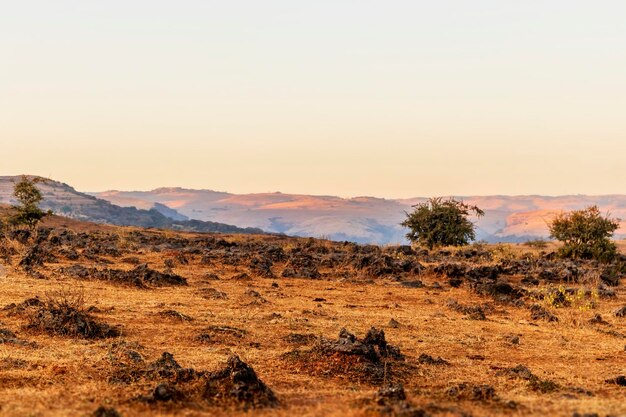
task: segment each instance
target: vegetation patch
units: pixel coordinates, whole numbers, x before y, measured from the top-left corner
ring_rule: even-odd
[[[88,313],[81,293],[75,293],[60,291],[48,297],[45,301],[24,310],[28,321],[26,327],[30,330],[42,332],[52,335],[90,339],[100,339],[120,336],[120,329],[102,322]]]

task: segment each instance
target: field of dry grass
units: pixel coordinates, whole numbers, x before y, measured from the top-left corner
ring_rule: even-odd
[[[201,416],[205,415],[348,416],[400,415],[465,416],[509,415],[514,416],[571,416],[575,413],[626,416],[626,387],[608,381],[626,373],[626,318],[615,316],[615,311],[626,305],[626,292],[623,285],[612,287],[613,296],[597,296],[598,276],[591,268],[573,280],[527,283],[525,274],[506,273],[496,278],[525,293],[507,299],[478,291],[465,277],[456,283],[434,267],[453,261],[473,267],[498,264],[510,259],[539,258],[537,250],[522,246],[498,246],[479,250],[492,252],[490,259],[459,259],[445,252],[435,257],[396,253],[388,263],[404,257],[421,266],[398,272],[357,267],[345,244],[266,236],[213,236],[209,245],[201,235],[99,226],[56,218],[48,222],[53,235],[84,236],[83,244],[73,239],[40,241],[37,255],[43,260],[30,266],[19,263],[29,252],[34,240],[5,239],[0,284],[0,324],[2,340],[0,347],[0,414],[4,416],[114,416],[112,407],[121,415]],[[139,368],[159,359],[165,351],[171,353],[179,365],[199,371],[221,370],[231,354],[237,354],[274,393],[279,403],[268,408],[231,398],[219,403],[198,391],[184,391],[180,376],[145,374],[132,379],[116,378],[125,362],[119,356],[140,354]],[[44,307],[48,297],[57,301],[62,294],[71,299],[82,295],[84,302],[78,310],[119,330],[119,336],[92,339],[76,334],[63,335],[32,324],[35,316],[44,321],[38,306],[18,306],[25,300],[38,296]],[[361,340],[372,326],[383,330],[386,342],[399,349],[404,359],[393,359],[377,349],[383,373],[375,375],[364,357],[340,352],[333,342],[343,327]],[[166,271],[186,279],[188,285],[128,285],[106,277],[93,279],[94,271],[111,270],[130,271],[145,262],[151,270]],[[283,254],[267,265],[272,278],[250,265],[263,247],[280,248]],[[540,295],[559,287],[593,289],[592,293],[572,293],[567,307]],[[316,265],[318,277],[305,266],[292,277],[280,276],[304,252]],[[178,397],[163,401],[150,394],[163,380],[185,392]],[[381,386],[402,383],[407,400],[376,395]],[[533,303],[559,318],[557,322],[531,318]],[[86,276],[80,277],[71,265],[87,267]],[[106,236],[94,244],[91,236]]]

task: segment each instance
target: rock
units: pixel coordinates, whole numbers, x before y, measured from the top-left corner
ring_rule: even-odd
[[[191,321],[194,319],[193,318],[189,316],[179,312],[175,310],[163,310],[165,311],[161,311],[158,313],[161,317],[168,318],[172,318],[181,321]]]
[[[409,288],[420,288],[424,287],[424,284],[419,280],[416,280],[412,281],[406,281],[400,282],[400,284],[402,287]]]
[[[422,364],[435,365],[450,365],[450,363],[440,357],[434,358],[427,354],[423,353],[418,357],[418,362]]]
[[[194,369],[181,367],[176,361],[171,353],[167,352],[163,352],[161,358],[150,364],[146,370],[149,376],[154,379],[168,379],[176,382],[183,381],[189,381],[197,377],[198,375]]]
[[[396,384],[382,386],[374,397],[374,403],[376,406],[376,411],[381,415],[409,417],[427,417],[426,411],[415,407],[408,401],[402,384]]]
[[[114,408],[110,407],[100,406],[92,413],[92,417],[122,417],[122,415]]]
[[[622,375],[621,375],[614,378],[608,379],[604,382],[610,383],[608,384],[613,384],[626,387],[626,376]]]
[[[449,300],[447,304],[449,308],[455,311],[465,314],[469,318],[473,320],[486,320],[486,315],[483,307],[478,305],[467,306],[460,304],[454,300]]]
[[[306,345],[314,342],[318,339],[315,335],[311,334],[305,334],[291,333],[283,338],[286,342],[291,344],[298,345]]]
[[[543,307],[537,304],[535,304],[530,307],[531,315],[532,320],[544,320],[550,322],[558,322],[558,317],[548,311]]]
[[[463,264],[455,263],[444,263],[436,266],[433,270],[436,274],[443,275],[447,277],[452,279],[456,279],[462,282],[461,279],[465,277],[467,272],[467,266]]]
[[[401,325],[401,323],[396,320],[392,318],[393,319],[390,319],[387,325],[388,327],[393,328],[399,328]]]
[[[448,389],[446,392],[447,395],[458,400],[485,401],[493,400],[497,399],[496,393],[494,388],[486,384],[474,385],[467,383],[462,383]]]
[[[295,362],[302,369],[307,369],[314,375],[334,376],[375,383],[381,383],[386,377],[389,382],[394,374],[394,367],[400,364],[405,359],[398,348],[387,343],[383,330],[372,327],[363,339],[360,339],[345,329],[341,330],[337,339],[333,340],[322,338],[308,351],[294,351],[283,355],[286,359]]]
[[[224,404],[235,404],[241,406],[245,409],[275,407],[279,405],[279,401],[271,389],[264,384],[258,377],[252,367],[243,362],[236,354],[229,358],[225,367],[221,370],[209,374],[206,378],[206,383],[203,390],[202,397],[211,403]]]
[[[254,257],[250,262],[249,267],[251,272],[262,277],[267,278],[274,278],[274,275],[271,269],[273,262],[268,258]]]
[[[211,287],[208,287],[204,288],[200,288],[197,292],[199,296],[206,299],[217,300],[224,300],[228,299],[228,295],[224,292],[223,292]]]
[[[600,280],[605,284],[609,286],[614,287],[618,286],[620,282],[621,274],[613,267],[607,267],[602,270],[600,277]]]
[[[595,314],[593,318],[588,321],[592,324],[600,324],[605,325],[610,324],[604,320],[600,314]]]
[[[174,386],[167,383],[159,383],[155,388],[151,395],[147,400],[153,402],[154,402],[182,401],[186,396]]]
[[[504,337],[505,341],[513,345],[519,345],[520,343],[520,336],[518,335],[508,335]]]

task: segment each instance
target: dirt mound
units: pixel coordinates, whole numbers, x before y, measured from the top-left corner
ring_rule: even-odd
[[[455,280],[464,278],[466,275],[468,267],[465,264],[444,262],[437,265],[432,268],[433,272],[438,275],[442,275],[451,279]]]
[[[171,310],[164,310],[159,312],[158,315],[164,318],[168,318],[177,320],[178,321],[193,321],[192,317],[174,310],[169,309]]]
[[[111,344],[105,362],[107,364],[109,377],[108,382],[116,384],[128,384],[137,381],[143,377],[145,368],[145,360],[139,351],[143,349],[141,345],[123,340],[118,340]]]
[[[151,269],[145,264],[140,265],[129,271],[108,268],[100,270],[96,268],[88,268],[80,264],[76,264],[62,269],[61,272],[78,279],[93,279],[121,285],[127,285],[139,288],[173,286],[182,286],[187,285],[186,279],[176,274],[169,272],[161,272]]]
[[[247,335],[247,331],[245,330],[229,326],[211,325],[203,330],[196,338],[198,341],[207,344],[214,344],[218,343],[223,344],[237,344]]]
[[[100,321],[89,314],[85,308],[83,299],[81,295],[76,296],[65,294],[59,294],[48,298],[45,302],[30,306],[22,311],[26,316],[28,321],[26,328],[31,330],[44,332],[53,335],[91,339],[99,339],[112,337],[116,337],[120,335],[120,329],[109,325]]]
[[[296,350],[285,355],[285,359],[291,362],[297,367],[314,375],[343,378],[375,384],[379,384],[400,377],[392,368],[404,362],[404,357],[398,348],[388,344],[385,338],[384,331],[372,327],[363,339],[359,339],[345,329],[341,330],[336,340],[331,340],[324,338],[320,338],[315,346],[309,350],[301,351]]]
[[[146,377],[149,379],[167,379],[176,382],[186,382],[194,379],[203,373],[197,373],[194,369],[188,368],[184,368],[178,364],[171,353],[167,352],[163,352],[161,357],[157,360],[149,364],[146,369]]]
[[[459,303],[455,300],[449,300],[447,304],[448,308],[455,311],[465,314],[469,319],[476,320],[486,320],[486,306],[480,305],[464,305]]]
[[[501,375],[507,376],[514,379],[520,379],[528,381],[528,387],[534,391],[538,391],[544,393],[552,392],[560,389],[559,385],[552,381],[548,380],[542,380],[531,372],[530,369],[523,365],[518,365],[515,367],[506,369],[497,373]]]
[[[220,291],[215,288],[209,287],[204,287],[206,288],[201,288],[196,292],[201,298],[213,300],[226,300],[228,299],[228,295],[224,292]]]
[[[9,344],[17,346],[25,346],[36,347],[36,344],[33,342],[31,342],[18,338],[16,334],[10,330],[5,328],[0,328],[0,344]]]
[[[271,269],[273,265],[272,260],[268,258],[254,257],[250,262],[249,268],[252,273],[259,276],[266,278],[275,278],[274,274]]]
[[[17,264],[25,270],[44,265],[47,261],[48,263],[56,261],[56,257],[50,253],[39,243],[35,243],[27,252]]]
[[[450,365],[450,363],[440,357],[435,358],[432,356],[428,354],[422,353],[418,358],[418,362],[422,364],[433,365]]]
[[[558,317],[550,312],[545,308],[538,304],[535,304],[530,307],[531,315],[532,320],[544,320],[550,322],[555,322],[559,321]]]
[[[374,406],[372,411],[376,411],[379,415],[402,417],[427,417],[428,415],[424,410],[417,408],[408,401],[402,384],[398,384],[394,385],[388,385],[381,388],[375,395],[373,400]]]
[[[457,400],[484,401],[489,401],[498,399],[494,388],[486,384],[482,384],[476,385],[468,383],[461,383],[450,388],[445,392],[448,396]]]
[[[425,268],[420,263],[413,259],[406,257],[396,257],[385,254],[372,254],[358,257],[354,262],[355,269],[363,271],[367,275],[373,277],[381,277],[391,275],[397,275],[405,273],[418,274]]]
[[[11,315],[17,315],[21,314],[27,310],[32,307],[36,307],[43,306],[44,303],[40,300],[38,296],[36,296],[25,300],[18,304],[12,303],[5,306],[2,310],[7,312]]]
[[[316,341],[317,337],[313,334],[307,334],[291,333],[283,338],[287,343],[295,345],[307,345],[312,343]]]
[[[622,375],[621,375],[614,378],[608,379],[604,382],[610,383],[608,384],[613,384],[626,387],[626,376]]]
[[[109,407],[100,406],[90,415],[93,417],[122,417],[122,416],[115,408]]]
[[[297,278],[320,279],[321,275],[318,270],[318,263],[312,255],[300,253],[301,254],[296,254],[290,257],[287,262],[284,269],[281,274],[282,277],[289,278]]]
[[[472,284],[472,287],[477,294],[490,296],[497,301],[507,303],[516,302],[526,295],[526,291],[520,288],[515,287],[509,283],[503,280],[489,281],[483,281],[485,280]]]
[[[244,408],[258,408],[275,407],[279,405],[278,399],[270,388],[265,385],[258,377],[254,369],[241,360],[237,355],[233,355],[228,360],[226,366],[222,369],[211,373],[206,376],[206,383],[201,396],[212,404],[221,406],[230,405],[242,406]]]
[[[151,381],[160,381],[150,393],[136,399],[149,403],[176,403],[182,407],[193,405],[198,406],[203,404],[211,406],[228,407],[236,407],[245,409],[275,407],[279,405],[278,399],[270,388],[265,385],[258,377],[254,369],[241,360],[237,355],[230,356],[224,368],[213,372],[199,371],[189,368],[184,368],[178,364],[170,353],[164,352],[158,360],[142,368],[140,378]]]

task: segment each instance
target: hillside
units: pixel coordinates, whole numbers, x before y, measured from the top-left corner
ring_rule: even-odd
[[[162,204],[189,218],[228,223],[296,236],[327,237],[337,241],[346,240],[362,243],[391,244],[404,242],[405,230],[398,225],[405,217],[404,213],[411,210],[411,206],[425,200],[421,198],[395,200],[369,197],[343,198],[328,196],[316,196],[275,193],[242,195],[206,190],[196,190],[177,188],[161,188],[150,191],[137,192],[123,191],[111,191],[94,194],[98,197],[122,206],[133,206],[148,209],[157,204]],[[626,220],[626,202],[626,195],[594,196],[578,196],[553,197],[535,196],[491,196],[463,197],[467,202],[477,205],[485,210],[485,216],[477,220],[477,239],[492,242],[517,242],[548,235],[546,223],[559,211],[577,209],[596,204],[604,211],[610,212],[612,216]],[[626,236],[626,221],[615,235],[619,238]]]
[[[44,198],[41,207],[46,210],[50,209],[55,213],[66,217],[100,223],[105,223],[124,226],[139,226],[203,232],[248,233],[262,233],[263,231],[257,228],[242,228],[214,221],[191,220],[168,207],[157,203],[152,205],[147,209],[131,207],[123,207],[91,195],[79,192],[67,184],[52,180],[47,180],[38,184]],[[0,204],[14,204],[15,202],[12,196],[14,183],[20,177],[0,176]]]
[[[0,407],[2,416],[68,417],[203,416],[457,417],[466,416],[624,416],[626,294],[623,276],[611,266],[556,260],[550,255],[522,245],[474,246],[452,250],[415,251],[408,247],[380,247],[283,236],[199,234],[106,225],[53,216],[34,237],[21,230],[0,234]]]

